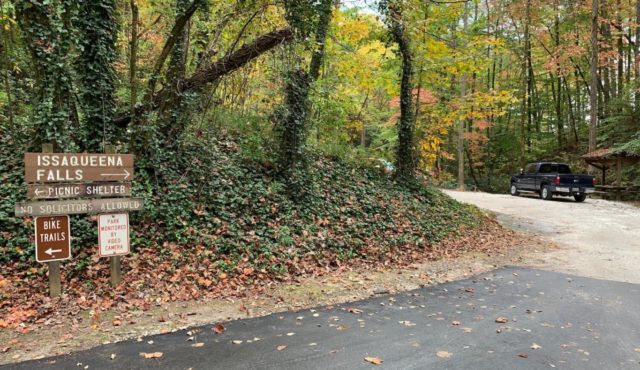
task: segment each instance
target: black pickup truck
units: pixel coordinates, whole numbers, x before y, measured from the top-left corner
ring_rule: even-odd
[[[587,195],[594,192],[595,178],[590,175],[572,174],[570,167],[567,164],[555,162],[535,162],[529,164],[523,169],[521,169],[519,174],[511,177],[510,188],[510,195],[517,196],[522,192],[538,193],[542,199],[547,200],[552,199],[553,195],[572,196],[578,202],[582,202],[586,199]]]

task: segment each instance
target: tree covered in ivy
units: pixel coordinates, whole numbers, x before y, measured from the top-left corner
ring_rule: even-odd
[[[113,119],[116,112],[116,78],[114,66],[117,56],[116,46],[118,25],[116,17],[116,0],[94,0],[81,2],[77,24],[77,28],[82,36],[78,38],[79,53],[76,62],[76,69],[79,80],[79,96],[83,107],[84,145],[85,149],[91,151],[102,151],[102,144],[114,144],[117,139],[116,128],[113,124]]]
[[[31,0],[15,2],[17,17],[25,42],[31,55],[33,80],[35,85],[32,104],[33,139],[30,144],[36,149],[41,143],[48,142],[56,143],[61,149],[72,149],[81,142],[78,113],[74,102],[70,61],[69,55],[73,53],[75,39],[73,23],[78,20],[78,0],[59,0],[43,1]]]
[[[385,19],[391,36],[394,42],[397,43],[402,64],[400,88],[400,108],[401,114],[397,125],[398,139],[396,159],[396,177],[402,180],[407,180],[413,178],[416,166],[416,159],[414,138],[415,124],[415,119],[413,101],[413,59],[410,42],[405,22],[403,18],[403,6],[402,1],[389,0],[381,2],[381,8],[385,14]]]
[[[309,98],[311,85],[318,77],[324,53],[324,46],[329,27],[332,10],[332,0],[323,0],[317,3],[313,3],[302,0],[285,1],[285,16],[299,44],[291,46],[292,50],[295,46],[309,48],[313,51],[308,72],[300,55],[294,55],[291,65],[291,69],[288,73],[284,90],[285,97],[284,104],[278,117],[280,121],[279,128],[279,163],[280,170],[289,184],[294,186],[291,190],[297,193],[304,186],[305,178],[305,147],[307,138],[310,104]],[[309,37],[315,32],[315,42],[309,43]]]

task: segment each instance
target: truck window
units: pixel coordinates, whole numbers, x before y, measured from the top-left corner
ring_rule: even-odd
[[[559,164],[558,167],[558,171],[556,171],[560,174],[570,174],[572,173],[569,166],[565,164]]]
[[[536,173],[536,165],[535,163],[531,163],[526,165],[524,172],[527,173]]]
[[[540,168],[538,172],[541,173],[552,173],[553,169],[551,164],[541,164]]]

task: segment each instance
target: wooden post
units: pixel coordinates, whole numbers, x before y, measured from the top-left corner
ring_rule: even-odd
[[[617,161],[616,170],[616,185],[620,187],[622,186],[622,176],[621,172],[622,162],[622,158],[618,157]],[[622,190],[623,189],[619,188],[616,193],[616,200],[619,201],[621,200],[621,196]]]
[[[110,282],[112,287],[116,287],[122,280],[120,256],[113,256],[109,258],[110,260]],[[109,154],[115,154],[115,147],[112,145],[104,145],[104,153]]]
[[[48,272],[49,284],[49,292],[51,298],[57,297],[61,295],[61,278],[60,261],[55,261],[53,262],[48,262],[48,266],[49,274]],[[54,143],[43,143],[42,146],[42,153],[54,153]]]

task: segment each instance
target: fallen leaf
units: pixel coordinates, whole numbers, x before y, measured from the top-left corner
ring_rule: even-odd
[[[223,333],[226,329],[222,324],[215,324],[212,329],[214,333],[219,334]]]
[[[340,325],[335,328],[340,331],[341,331],[349,329],[349,326],[346,326]]]
[[[197,342],[199,343],[195,343],[190,346],[196,348],[197,348],[205,346],[204,345],[204,343],[202,342]]]
[[[474,291],[474,289],[472,288],[467,288],[466,287],[465,292],[473,293]]]
[[[459,326],[461,324],[460,321],[454,320],[453,322],[452,320],[452,325],[457,326]]]
[[[287,348],[287,345],[279,345],[281,346],[277,346],[277,350],[280,351],[281,351]]]
[[[533,343],[530,348],[534,350],[537,350],[542,348],[541,346],[535,343]]]
[[[378,365],[382,363],[383,363],[383,359],[376,357],[365,357],[364,360],[368,362],[373,364]]]
[[[5,353],[9,351],[11,347],[7,346],[7,347],[0,348],[0,353]]]
[[[348,307],[347,312],[357,314],[359,314],[363,312],[361,309],[353,308],[349,308]]]
[[[634,351],[636,352],[640,352],[640,346],[639,348],[635,348]]]
[[[114,353],[110,355],[111,360],[113,360],[118,356]]]
[[[520,353],[519,352],[518,357],[525,358],[525,359],[528,358],[528,354],[526,353]]]
[[[20,358],[22,356],[19,354],[15,354],[17,355],[12,356],[12,359],[16,360]]]
[[[240,340],[233,340],[232,343],[235,344],[240,344],[244,341]]]
[[[163,356],[163,353],[161,352],[151,352],[153,353],[140,352],[140,356],[146,359],[159,358]]]
[[[509,320],[505,317],[497,317],[495,320],[496,323],[507,323],[508,321]]]
[[[439,351],[436,353],[437,357],[444,358],[450,358],[452,354],[446,351]]]
[[[113,320],[112,322],[113,326],[121,326],[122,324],[123,323],[119,320]]]
[[[290,336],[296,335],[294,334],[296,333],[291,332],[290,332],[285,335]]]
[[[8,327],[8,323],[6,321],[2,320],[0,320],[0,328],[6,328]]]

